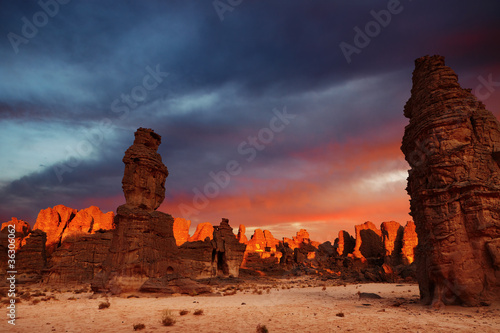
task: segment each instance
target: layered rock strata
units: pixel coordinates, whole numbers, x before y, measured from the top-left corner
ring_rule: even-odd
[[[498,265],[498,247],[500,236],[500,123],[472,93],[470,89],[461,89],[454,71],[446,65],[442,56],[426,56],[416,60],[411,95],[404,108],[404,115],[411,120],[406,127],[401,148],[411,168],[409,172],[407,191],[411,198],[410,205],[418,236],[416,260],[421,297],[423,303],[477,305],[497,298],[500,293],[500,273]]]

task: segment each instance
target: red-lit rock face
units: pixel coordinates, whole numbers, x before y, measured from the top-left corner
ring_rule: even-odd
[[[203,241],[208,237],[209,239],[213,239],[213,234],[214,228],[211,223],[207,222],[203,223],[198,224],[195,233],[187,240],[190,242],[199,241]]]
[[[46,242],[47,254],[52,254],[68,237],[85,234],[93,234],[98,230],[109,230],[114,228],[113,219],[114,221],[114,212],[103,213],[98,207],[94,206],[78,211],[63,205],[59,205],[54,207],[41,210],[37,218],[37,220],[33,228],[34,230],[39,229],[46,233],[47,240]]]
[[[151,211],[156,210],[163,201],[165,196],[165,181],[168,174],[167,168],[162,162],[162,157],[156,152],[161,142],[161,136],[150,129],[140,128],[135,133],[135,139],[133,145],[128,148],[123,159],[125,166],[125,170],[122,183],[127,205]]]
[[[353,237],[349,235],[350,234],[346,231],[343,230],[339,231],[338,237],[335,241],[336,247],[337,252],[339,256],[346,256],[351,253],[353,252],[355,245],[355,241]]]
[[[381,229],[383,237],[384,255],[386,262],[392,265],[397,265],[401,263],[401,254],[403,234],[404,229],[398,222],[392,221],[387,222],[383,222],[381,225]]]
[[[413,221],[408,221],[404,229],[402,244],[402,264],[409,265],[414,262],[414,253],[415,249],[418,244],[417,234],[415,230],[415,225]]]
[[[58,205],[54,207],[41,210],[37,217],[35,225],[33,226],[33,230],[39,229],[45,232],[47,237],[46,246],[48,254],[52,253],[59,244],[64,230],[66,229],[68,222],[77,214],[77,210],[62,205]]]
[[[23,243],[23,239],[26,238],[31,231],[30,225],[26,222],[22,220],[18,220],[17,218],[13,217],[11,221],[3,223],[0,228],[1,232],[7,235],[12,228],[8,226],[13,226],[15,231],[15,249],[16,251],[20,248]]]
[[[245,234],[246,230],[246,227],[242,224],[240,224],[239,227],[239,229],[237,237],[238,241],[241,243],[247,244],[248,242],[248,240]]]
[[[355,225],[356,238],[356,242],[354,250],[352,254],[354,258],[358,258],[363,261],[367,258],[378,258],[383,256],[384,252],[382,234],[381,230],[376,227],[372,222],[368,221],[360,225]]]
[[[444,59],[441,55],[416,59],[411,96],[404,108],[404,115],[411,120],[406,127],[401,149],[410,166],[407,191],[411,198],[411,214],[415,223],[418,240],[416,258],[418,277],[422,300],[426,303],[444,304],[459,303],[467,305],[477,305],[482,301],[497,299],[500,294],[500,273],[493,263],[500,233],[500,123],[471,93],[471,89],[462,89],[453,70],[444,64]]]
[[[177,246],[179,246],[183,244],[188,241],[189,237],[189,231],[191,223],[191,221],[183,218],[174,218],[173,230],[176,241]]]

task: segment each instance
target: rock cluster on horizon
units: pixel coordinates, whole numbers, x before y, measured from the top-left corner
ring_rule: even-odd
[[[474,305],[497,299],[500,291],[500,123],[472,93],[470,89],[461,89],[454,71],[445,65],[443,56],[426,56],[416,60],[411,95],[404,108],[404,115],[411,120],[406,127],[401,148],[411,168],[409,172],[407,191],[410,196],[411,214],[415,222],[418,241],[416,260],[421,297],[424,303]]]

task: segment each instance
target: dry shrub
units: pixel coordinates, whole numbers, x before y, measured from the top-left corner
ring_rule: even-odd
[[[202,309],[198,309],[192,314],[197,315],[202,315],[204,311]]]
[[[106,301],[100,303],[98,307],[100,309],[105,309],[110,307],[110,302],[106,300]]]
[[[136,331],[141,330],[145,328],[145,324],[141,323],[137,324],[134,324],[133,327],[134,331]]]
[[[268,333],[269,331],[265,325],[258,324],[256,330],[257,333]]]
[[[161,323],[165,326],[172,326],[175,324],[176,320],[173,315],[171,311],[167,309],[162,312],[162,316]]]
[[[181,316],[186,315],[190,312],[189,311],[185,309],[181,310],[179,313]]]

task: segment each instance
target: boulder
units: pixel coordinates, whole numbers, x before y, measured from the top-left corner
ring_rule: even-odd
[[[410,207],[418,236],[418,243],[415,257],[421,300],[426,304],[459,304],[473,306],[496,299],[500,293],[500,271],[495,262],[495,251],[500,235],[500,124],[492,113],[472,94],[470,89],[462,89],[458,82],[458,77],[453,70],[445,65],[444,56],[426,56],[416,60],[411,95],[404,108],[404,114],[410,121],[406,127],[401,148],[410,166],[407,191],[411,198]]]

